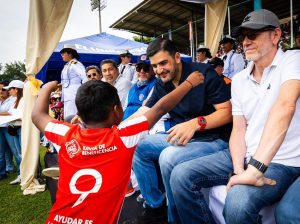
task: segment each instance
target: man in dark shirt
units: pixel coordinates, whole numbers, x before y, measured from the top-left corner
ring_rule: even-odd
[[[157,162],[160,161],[160,168],[166,166],[168,171],[162,174],[163,181],[168,200],[168,210],[172,209],[175,206],[170,188],[169,180],[173,167],[187,160],[204,156],[220,151],[228,147],[228,143],[221,139],[221,132],[220,127],[230,122],[232,118],[231,113],[230,93],[223,80],[214,70],[211,65],[196,63],[187,63],[181,62],[180,54],[174,45],[172,41],[162,38],[158,38],[151,43],[147,49],[147,53],[154,71],[159,78],[154,88],[153,94],[143,109],[144,111],[151,107],[162,97],[170,92],[183,82],[187,76],[194,72],[199,72],[203,74],[205,78],[204,83],[199,85],[189,92],[173,110],[169,112],[170,119],[165,122],[165,129],[168,133],[159,133],[149,136],[138,144],[133,161],[133,168],[135,173],[143,196],[145,201],[143,205],[145,209],[143,216],[131,223],[139,223],[158,222],[164,220],[164,194],[159,185],[160,174],[157,170]],[[172,217],[168,217],[168,221],[172,222]],[[160,156],[163,151],[168,153],[163,153],[165,157]]]

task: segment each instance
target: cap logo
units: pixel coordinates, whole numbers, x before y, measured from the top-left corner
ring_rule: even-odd
[[[244,18],[243,23],[250,21],[251,16],[249,15],[248,15]]]
[[[147,58],[147,56],[146,55],[142,55],[140,59],[141,60],[145,61]]]

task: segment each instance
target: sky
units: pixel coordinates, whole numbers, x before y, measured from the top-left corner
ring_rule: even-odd
[[[16,61],[24,61],[25,57],[27,30],[29,11],[29,0],[0,0],[0,63],[4,64]],[[95,34],[99,32],[99,26],[98,11],[91,11],[90,0],[74,0],[72,7],[61,41]],[[130,39],[132,39],[133,34],[127,32],[116,30],[114,30],[107,28],[141,2],[143,0],[107,0],[107,7],[101,12],[102,28],[102,32],[106,32],[115,35],[124,37]]]

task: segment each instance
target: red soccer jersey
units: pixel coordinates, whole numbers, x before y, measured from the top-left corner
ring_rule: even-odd
[[[54,120],[48,123],[45,129],[45,135],[55,146],[59,154],[59,159],[60,175],[58,183],[58,190],[56,196],[56,200],[45,223],[50,224],[58,223],[87,224],[100,224],[117,223],[129,181],[131,171],[132,157],[138,141],[148,133],[148,123],[146,117],[143,116],[124,123],[117,127],[107,128],[83,129],[79,126]]]

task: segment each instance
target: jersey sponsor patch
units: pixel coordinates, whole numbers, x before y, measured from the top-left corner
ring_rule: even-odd
[[[72,140],[65,143],[66,151],[70,158],[72,158],[78,154],[80,151],[81,153],[81,148],[77,140],[76,139],[72,139]]]

